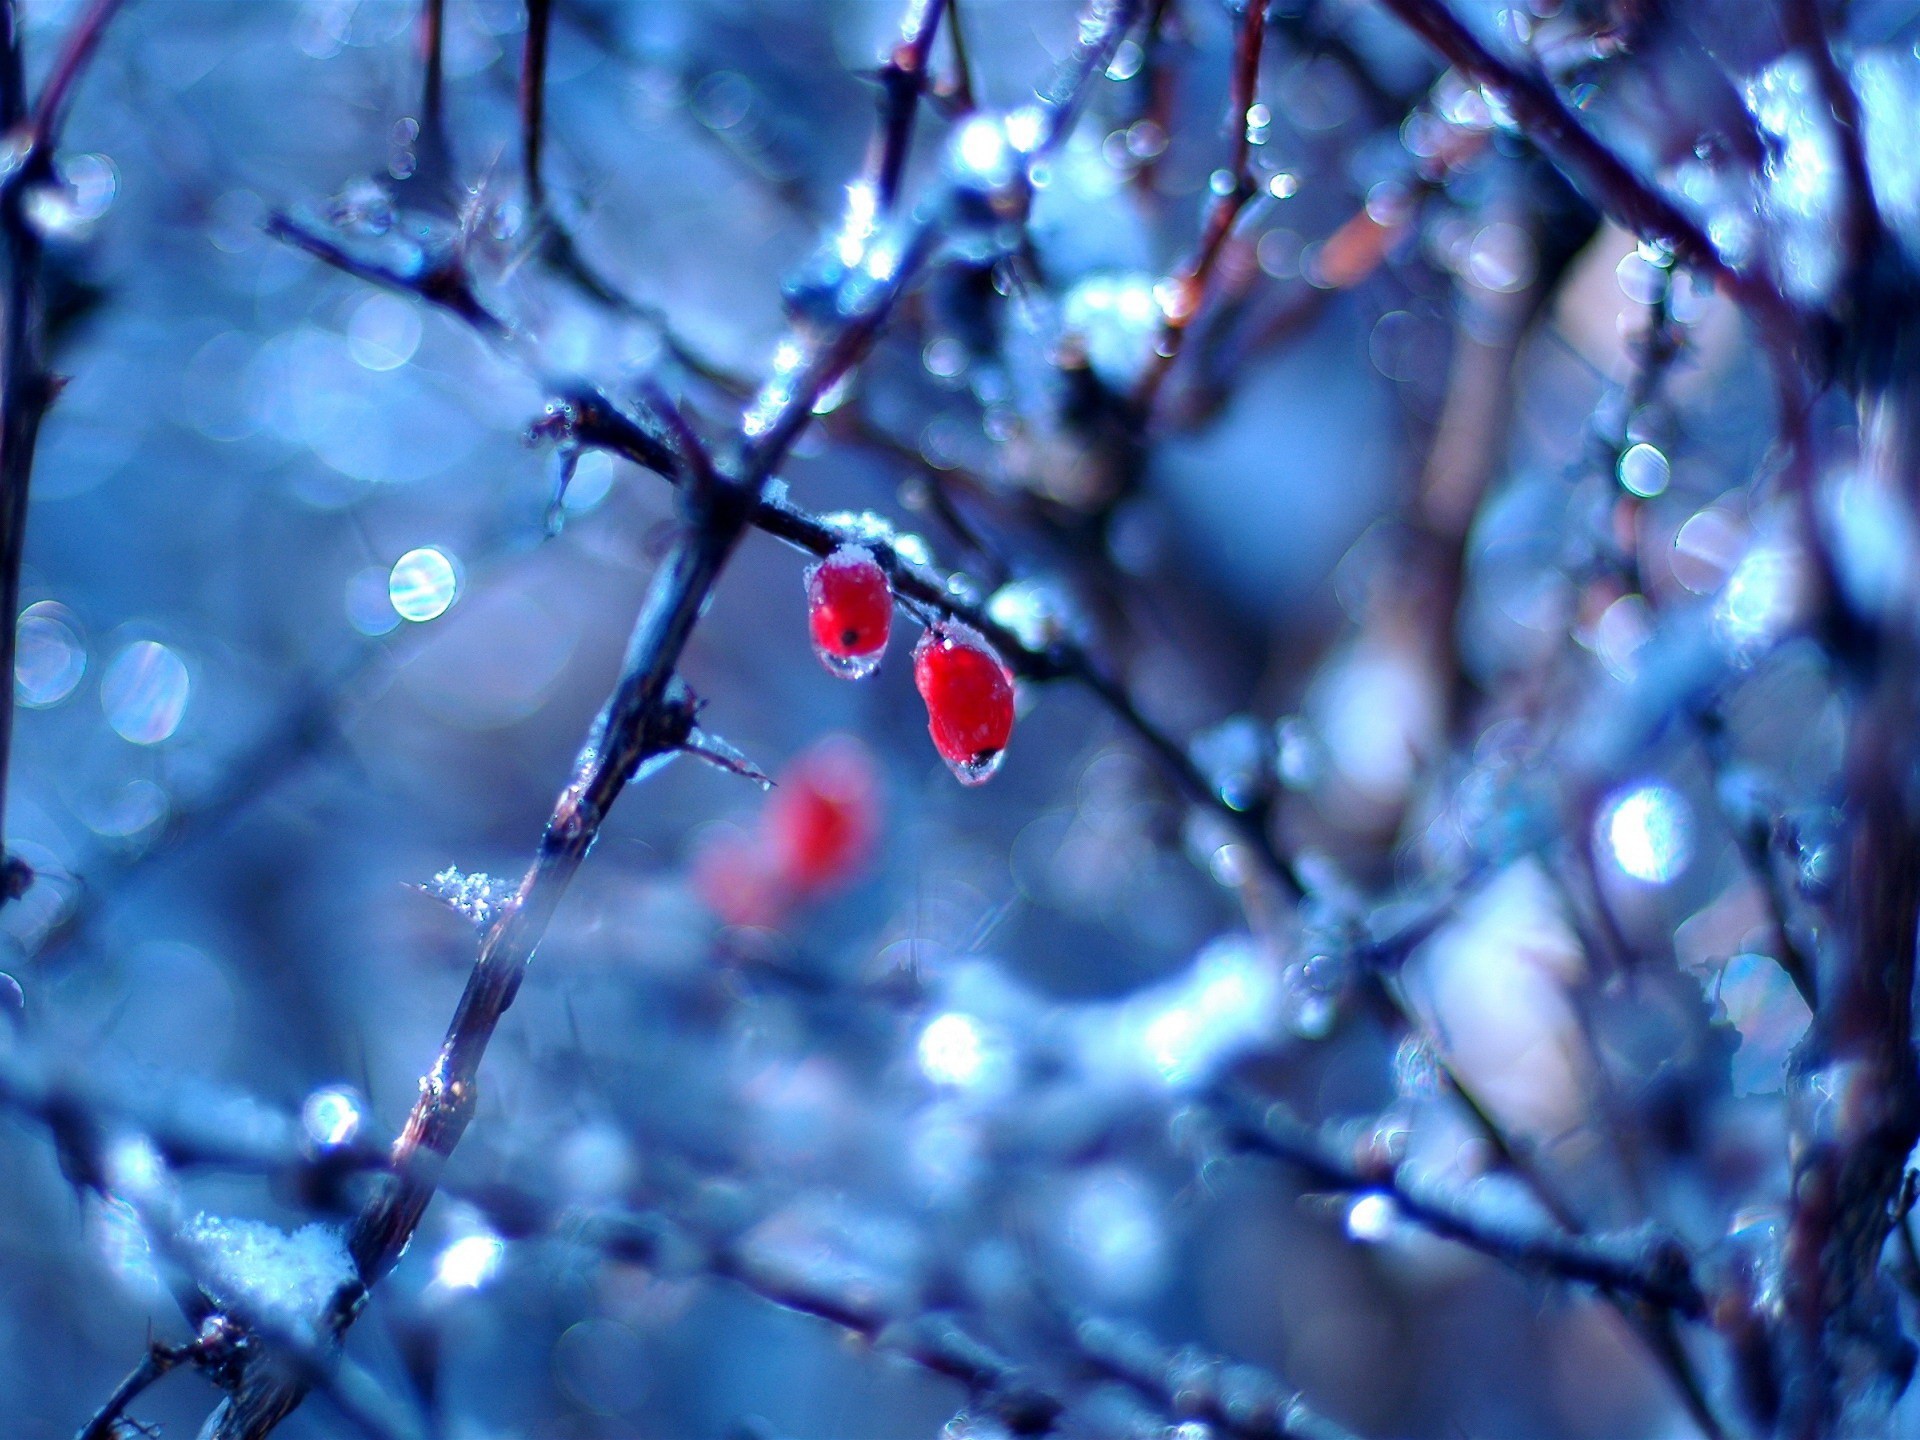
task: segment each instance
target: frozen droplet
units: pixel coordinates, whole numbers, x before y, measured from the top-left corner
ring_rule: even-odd
[[[55,706],[70,696],[84,674],[87,660],[77,621],[65,607],[51,601],[40,601],[23,611],[18,622],[16,645],[15,696],[19,703],[32,709]]]
[[[450,1289],[479,1289],[492,1279],[499,1269],[504,1253],[504,1241],[494,1234],[476,1233],[453,1241],[442,1250],[435,1264],[435,1279],[437,1284]]]
[[[304,1131],[314,1146],[332,1148],[347,1144],[357,1136],[364,1119],[361,1103],[356,1093],[347,1087],[332,1086],[313,1091],[302,1105],[301,1120]]]
[[[1633,445],[1623,452],[1618,461],[1617,472],[1619,483],[1633,495],[1649,498],[1662,494],[1667,488],[1671,473],[1670,463],[1664,453],[1653,445],[1642,442]]]
[[[1692,856],[1692,819],[1685,799],[1668,786],[1652,784],[1635,788],[1616,798],[1602,811],[1598,825],[1600,843],[1622,871],[1630,877],[1651,884],[1664,884],[1676,878],[1687,866]]]
[[[452,560],[440,549],[428,546],[409,551],[396,562],[389,575],[388,592],[393,608],[403,619],[416,622],[430,621],[445,613],[457,597],[458,579]]]
[[[1205,774],[1222,803],[1234,811],[1245,811],[1259,798],[1274,760],[1269,748],[1270,732],[1250,715],[1234,716],[1198,735],[1191,746],[1194,763]]]
[[[892,545],[896,558],[905,566],[921,569],[929,569],[932,565],[932,554],[928,545],[920,535],[910,532],[896,534],[893,538]]]
[[[569,478],[561,497],[561,505],[566,515],[570,517],[587,513],[598,507],[611,493],[615,472],[612,458],[603,451],[583,450],[575,457]]]
[[[838,677],[853,680],[864,679],[877,671],[884,657],[884,651],[878,651],[863,655],[838,655],[816,645],[815,652],[825,668]]]
[[[968,787],[983,785],[999,771],[1004,761],[1005,751],[1000,750],[962,760],[947,760],[948,767],[958,781]]]
[[[952,379],[960,375],[967,366],[967,348],[955,338],[942,336],[929,342],[923,352],[923,365],[929,374],[939,379]]]
[[[110,157],[95,152],[61,156],[56,162],[58,172],[67,189],[70,210],[77,222],[83,224],[96,220],[106,213],[117,193],[119,181],[118,169]]]
[[[1139,44],[1132,40],[1126,40],[1116,47],[1106,72],[1107,79],[1118,81],[1130,80],[1138,73],[1144,62],[1145,52]]]
[[[190,679],[186,664],[168,647],[155,641],[137,641],[123,647],[110,662],[101,680],[100,697],[109,725],[123,738],[135,744],[156,744],[174,735],[183,717],[189,695]]]
[[[1707,594],[1718,590],[1739,560],[1744,531],[1741,521],[1730,512],[1716,505],[1699,511],[1682,525],[1675,538],[1670,566],[1676,579],[1694,594]]]

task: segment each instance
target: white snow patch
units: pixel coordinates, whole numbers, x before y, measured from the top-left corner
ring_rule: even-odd
[[[313,1326],[338,1289],[356,1278],[340,1227],[313,1222],[290,1234],[264,1222],[230,1219],[199,1213],[181,1228],[179,1241],[201,1264],[197,1277],[215,1301],[239,1310],[241,1318],[255,1318],[297,1328]]]

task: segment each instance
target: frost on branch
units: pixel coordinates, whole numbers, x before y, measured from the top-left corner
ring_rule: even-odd
[[[234,1313],[300,1333],[316,1330],[336,1293],[357,1279],[339,1224],[313,1221],[290,1233],[264,1222],[223,1218],[202,1212],[180,1227],[179,1242],[196,1263],[202,1286],[216,1304],[232,1308]]]
[[[515,893],[516,883],[481,872],[465,873],[452,865],[438,872],[422,890],[442,902],[483,933],[491,928]]]

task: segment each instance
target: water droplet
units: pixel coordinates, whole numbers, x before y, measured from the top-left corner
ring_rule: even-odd
[[[65,607],[51,601],[42,601],[28,607],[19,618],[16,642],[15,694],[19,703],[30,708],[46,708],[58,704],[72,694],[84,674],[87,660],[77,621]]]
[[[302,1126],[313,1145],[324,1148],[339,1147],[352,1141],[359,1132],[364,1118],[362,1106],[357,1093],[347,1087],[332,1086],[317,1090],[308,1096],[301,1109]]]
[[[841,678],[853,680],[863,679],[873,674],[880,666],[884,652],[876,652],[865,655],[836,655],[816,645],[815,651],[824,666],[832,673]]]
[[[395,611],[404,619],[416,622],[430,621],[445,613],[454,601],[458,588],[458,577],[451,559],[435,547],[421,547],[408,552],[396,562],[389,576],[389,597]]]
[[[1671,467],[1665,454],[1653,445],[1642,442],[1632,445],[1618,459],[1617,474],[1620,484],[1634,495],[1649,498],[1662,494],[1669,484]]]
[[[136,641],[122,648],[111,660],[101,682],[100,699],[110,726],[123,738],[135,744],[155,744],[172,737],[181,722],[189,696],[190,678],[184,662],[168,647],[155,641]]]
[[[1003,764],[1005,751],[1000,750],[961,761],[948,761],[948,767],[961,784],[971,787],[983,785],[997,773]]]
[[[1691,817],[1686,801],[1668,786],[1653,784],[1632,789],[1604,808],[1598,823],[1599,840],[1623,872],[1635,879],[1652,884],[1664,884],[1676,878],[1690,862],[1692,850]]]

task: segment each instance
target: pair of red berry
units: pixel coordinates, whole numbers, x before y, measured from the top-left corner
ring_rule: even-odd
[[[936,621],[925,630],[914,651],[915,684],[928,709],[930,734],[938,752],[962,783],[981,784],[997,770],[1014,722],[1013,676],[980,634],[955,621]],[[889,638],[894,598],[886,575],[869,550],[844,545],[806,572],[810,631],[816,651],[830,672],[854,679],[872,672],[878,665]]]

